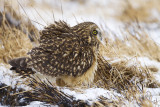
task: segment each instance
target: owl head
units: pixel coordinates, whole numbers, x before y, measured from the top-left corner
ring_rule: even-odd
[[[102,37],[101,32],[99,28],[95,23],[91,22],[85,22],[81,23],[73,27],[72,26],[73,30],[81,40],[83,42],[80,44],[83,44],[83,46],[88,46],[86,47],[90,46],[94,48],[98,49],[100,41],[102,40]]]

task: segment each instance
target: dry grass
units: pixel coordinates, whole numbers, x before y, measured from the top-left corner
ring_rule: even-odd
[[[11,6],[6,4],[8,6],[6,6],[4,11],[0,12],[0,62],[4,63],[8,63],[8,60],[18,57],[26,56],[28,51],[33,48],[33,43],[30,41],[34,41],[34,44],[37,44],[38,40],[38,30],[32,25],[30,20],[24,20],[20,15],[15,12]]]
[[[128,29],[127,28],[121,33],[127,37],[123,39],[123,40],[116,37],[116,34],[115,36],[115,40],[110,39],[110,35],[107,35],[110,33],[106,33],[106,34],[108,38],[106,38],[107,46],[101,46],[101,54],[107,57],[109,59],[107,60],[100,57],[98,62],[99,62],[98,70],[96,74],[95,82],[97,86],[105,88],[111,90],[109,89],[114,89],[116,90],[126,97],[127,100],[130,101],[134,100],[138,104],[142,106],[143,106],[147,105],[147,101],[149,101],[151,106],[152,104],[150,100],[145,101],[148,99],[146,96],[142,96],[146,94],[145,93],[143,89],[146,88],[155,88],[160,87],[160,83],[157,83],[157,82],[152,74],[154,73],[152,72],[157,72],[158,70],[159,69],[154,66],[150,67],[146,66],[141,66],[141,63],[137,60],[139,56],[140,57],[147,57],[152,60],[154,60],[158,62],[160,62],[160,46],[153,41],[146,32],[142,30],[139,26],[133,27],[135,26],[130,25],[131,29],[132,27],[132,32]],[[111,64],[112,68],[108,67],[108,62]]]
[[[127,25],[125,29],[123,29],[122,34],[124,37],[123,39],[119,39],[117,35],[116,37],[116,34],[112,34],[106,33],[104,34],[107,35],[106,41],[107,45],[108,46],[102,47],[101,51],[104,51],[101,53],[106,56],[112,60],[114,60],[114,58],[121,58],[130,57],[134,58],[139,57],[147,57],[152,60],[156,60],[156,61],[160,62],[160,56],[159,51],[160,53],[160,48],[159,44],[155,43],[155,42],[142,28],[141,29],[137,23],[136,27],[133,23],[133,25]],[[114,36],[115,40],[111,39],[110,37],[111,35]]]
[[[121,20],[121,21],[130,22],[137,20],[139,20],[141,22],[150,23],[157,22],[160,20],[158,19],[157,19],[151,16],[154,16],[152,15],[154,10],[158,10],[156,11],[160,12],[160,8],[158,4],[160,3],[160,1],[158,0],[133,0],[135,1],[129,0],[124,0],[126,1],[124,6],[123,6],[124,8],[121,15],[117,17],[117,18]]]
[[[27,35],[26,35],[21,31],[14,28],[2,27],[0,29],[0,41],[1,39],[0,46],[0,62],[4,63],[8,63],[8,60],[18,57],[26,56],[26,53],[32,48],[32,44],[29,39]]]

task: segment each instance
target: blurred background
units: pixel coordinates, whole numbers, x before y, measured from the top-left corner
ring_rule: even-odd
[[[63,20],[68,22],[71,26],[84,21],[92,21],[96,23],[105,30],[110,30],[119,35],[120,36],[124,36],[119,33],[123,29],[121,28],[129,27],[129,24],[137,23],[151,34],[156,43],[160,43],[160,30],[158,29],[160,26],[160,1],[158,0],[105,0],[0,0],[0,11],[3,11],[5,7],[9,7],[14,9],[16,12],[22,16],[27,19],[30,19],[33,24],[40,30],[45,26],[54,22],[54,20],[58,21],[59,20]]]
[[[47,25],[54,22],[54,20],[63,20],[67,21],[70,25],[74,25],[79,22],[86,21],[92,21],[100,25],[104,25],[108,27],[110,29],[118,32],[119,27],[120,27],[127,23],[132,23],[137,22],[137,21],[147,29],[150,30],[156,30],[159,28],[160,20],[160,1],[158,0],[105,0],[0,0],[0,10],[3,11],[5,7],[9,6],[26,18],[28,18],[35,24],[38,29],[42,29],[43,27],[42,25],[46,26]],[[157,37],[155,40],[158,39]]]
[[[9,19],[13,24],[17,26],[25,20],[30,27],[28,23],[32,23],[36,28],[36,29],[41,30],[46,26],[50,24],[54,23],[54,21],[64,20],[65,21],[71,26],[84,21],[90,21],[94,22],[99,25],[99,26],[104,32],[111,33],[110,38],[114,39],[115,34],[118,38],[122,39],[126,37],[124,33],[124,31],[129,30],[134,32],[135,29],[140,29],[147,33],[155,42],[156,44],[160,45],[160,9],[159,4],[160,6],[160,1],[158,0],[117,0],[64,0],[0,0],[0,10],[1,12],[6,11],[8,11],[7,15]],[[31,30],[31,27],[26,28]],[[105,34],[106,37],[110,34]],[[27,21],[28,19],[30,22],[27,22]]]

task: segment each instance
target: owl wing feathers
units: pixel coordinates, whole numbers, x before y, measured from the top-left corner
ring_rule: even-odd
[[[42,73],[55,76],[60,76],[69,75],[73,76],[82,75],[91,65],[92,64],[92,60],[88,60],[88,57],[92,59],[93,55],[91,51],[91,50],[88,49],[88,51],[84,51],[84,47],[80,46],[80,41],[78,37],[65,22],[59,21],[61,22],[55,22],[55,24],[51,25],[41,32],[41,36],[39,41],[41,46],[33,48],[28,54],[31,56],[31,60],[28,61],[29,66],[34,68],[36,70],[41,72]],[[90,53],[90,57],[86,54],[89,52]]]

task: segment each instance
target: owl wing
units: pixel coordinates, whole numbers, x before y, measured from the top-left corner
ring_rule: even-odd
[[[91,49],[87,48],[89,49],[86,51],[85,47],[81,46],[81,41],[78,37],[70,28],[66,23],[62,22],[55,22],[57,23],[46,28],[41,33],[42,36],[40,38],[40,46],[32,49],[31,52],[28,53],[30,54],[32,61],[31,59],[29,63],[28,61],[28,65],[32,67],[38,71],[40,71],[40,72],[48,75],[59,76],[71,75],[72,76],[82,75],[83,73],[89,69],[93,62],[93,58],[94,56]]]

